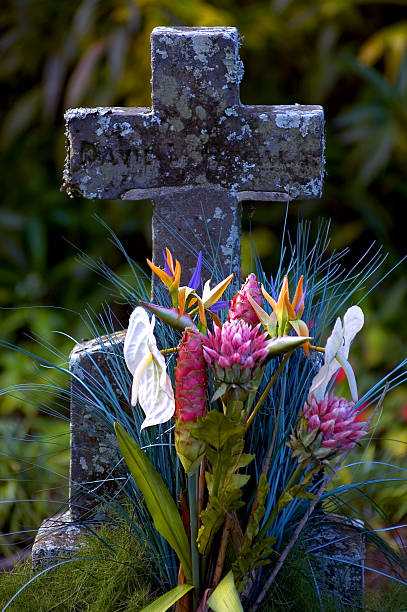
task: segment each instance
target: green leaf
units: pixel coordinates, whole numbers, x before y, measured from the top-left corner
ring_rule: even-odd
[[[121,452],[135,481],[143,496],[154,523],[156,529],[167,541],[176,553],[182,565],[185,577],[188,582],[192,582],[192,569],[189,542],[179,513],[176,505],[162,478],[141,448],[119,424],[115,422],[115,429]]]
[[[253,507],[246,530],[246,534],[247,542],[250,544],[258,533],[260,525],[265,513],[265,505],[269,491],[269,486],[265,475],[261,474],[259,478],[257,489]]]
[[[221,581],[211,595],[207,601],[207,605],[215,612],[244,612],[234,581],[233,573],[231,570]]]
[[[219,450],[224,446],[226,441],[233,436],[240,435],[238,436],[243,437],[245,432],[245,427],[240,423],[227,417],[222,413],[216,410],[211,410],[205,418],[199,419],[195,427],[192,432],[192,435],[197,438],[205,441],[217,450]]]
[[[253,575],[253,571],[270,563],[271,563],[271,556],[273,552],[273,547],[277,539],[273,537],[263,537],[260,541],[252,543],[247,541],[241,550],[238,559],[232,564],[237,588],[240,593],[243,591],[248,581],[252,579]]]
[[[213,537],[222,526],[228,512],[234,511],[244,505],[240,500],[242,489],[247,483],[249,479],[249,475],[237,473],[239,469],[248,465],[253,459],[253,455],[243,453],[245,427],[240,422],[240,411],[236,411],[236,415],[226,415],[217,411],[211,411],[206,418],[199,421],[193,431],[194,436],[207,442],[206,454],[211,468],[205,474],[209,495],[208,506],[201,514],[201,526],[199,530],[197,540],[199,552],[204,555],[208,554],[213,541]]]
[[[167,610],[182,597],[194,587],[191,585],[183,584],[185,585],[179,585],[166,593],[157,599],[152,603],[143,609],[141,612],[164,612]]]
[[[220,503],[217,497],[211,496],[209,506],[201,512],[201,526],[198,533],[197,541],[199,552],[204,555],[208,554],[213,538],[222,525],[226,517],[226,512],[224,508]]]

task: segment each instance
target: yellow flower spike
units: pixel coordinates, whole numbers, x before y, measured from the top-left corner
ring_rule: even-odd
[[[276,336],[277,318],[274,310],[270,315],[258,304],[253,299],[248,293],[246,296],[253,309],[256,313],[260,321],[264,327],[268,332],[271,338],[273,338]]]
[[[303,275],[301,275],[300,279],[299,279],[294,297],[292,304],[294,310],[295,312],[300,303],[301,305],[296,313],[296,317],[300,317],[302,314],[304,309],[303,292]]]
[[[292,311],[292,307],[289,302],[288,285],[288,280],[285,275],[277,303],[268,293],[262,284],[261,287],[262,294],[272,307],[277,317],[278,327],[278,336],[286,334],[286,327]]]
[[[294,300],[290,302],[289,294],[288,279],[285,275],[277,302],[268,294],[263,285],[261,287],[262,293],[265,298],[272,307],[277,317],[278,323],[278,335],[288,334],[289,328],[293,321],[298,321],[304,309],[303,274],[297,284]],[[306,344],[306,351],[308,351],[308,347]]]
[[[246,297],[259,319],[259,320],[266,329],[268,326],[269,321],[270,317],[266,311],[248,294],[247,293]]]
[[[183,286],[178,289],[178,300],[179,318],[181,317],[185,310],[186,304],[190,295],[195,293],[195,291],[189,287],[187,286]],[[193,298],[193,300],[190,300],[189,305],[190,305],[196,301],[196,298]]]
[[[206,309],[207,309],[219,300],[222,295],[231,281],[233,277],[233,273],[226,278],[217,285],[210,291],[210,281],[207,281],[205,284],[202,296],[202,300]]]
[[[290,320],[290,324],[293,328],[299,337],[300,336],[305,337],[309,337],[309,332],[308,327],[305,322],[299,319],[300,320]],[[302,345],[305,354],[308,358],[310,357],[309,350],[311,346],[309,341]]]

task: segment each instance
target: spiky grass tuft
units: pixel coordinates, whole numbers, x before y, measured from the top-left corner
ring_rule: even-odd
[[[125,520],[116,517],[113,524],[101,528],[96,537],[89,536],[74,558],[63,565],[50,569],[36,579],[33,573],[30,560],[17,564],[11,572],[2,575],[0,581],[0,606],[5,606],[15,595],[15,598],[6,609],[10,612],[37,612],[41,610],[73,612],[79,610],[86,610],[90,612],[137,612],[151,602],[160,592],[160,584],[154,580],[150,559],[142,542],[137,539]]]

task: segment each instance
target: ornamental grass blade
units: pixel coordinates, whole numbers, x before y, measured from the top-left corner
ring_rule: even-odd
[[[232,571],[228,571],[230,572],[222,579],[207,601],[207,605],[215,612],[244,612],[238,593],[236,588]]]
[[[161,476],[141,448],[119,424],[115,423],[115,429],[121,452],[134,479],[143,496],[148,509],[151,515],[156,529],[167,541],[174,550],[182,565],[186,581],[192,584],[192,568],[189,542],[177,507]]]
[[[141,612],[164,612],[168,609],[194,587],[191,585],[183,584],[185,585],[179,585],[174,588],[163,595],[157,599],[147,607],[143,608]]]

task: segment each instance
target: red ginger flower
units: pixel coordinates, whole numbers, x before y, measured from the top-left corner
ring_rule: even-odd
[[[183,334],[178,355],[178,359],[175,371],[175,417],[184,421],[195,421],[198,416],[206,416],[206,390],[207,380],[206,363],[203,353],[203,344],[204,336],[194,328],[186,328]]]
[[[252,326],[256,326],[259,322],[259,318],[248,300],[247,295],[248,295],[261,307],[263,302],[261,292],[258,283],[256,275],[252,273],[247,278],[247,279],[233,299],[228,314],[228,321],[232,321],[238,319],[242,320]]]
[[[190,327],[185,329],[181,341],[175,373],[175,447],[180,460],[188,476],[195,473],[199,467],[205,452],[205,443],[193,437],[192,433],[197,417],[206,417],[206,397],[207,377],[206,364],[203,354],[203,342],[204,336],[196,329]]]

